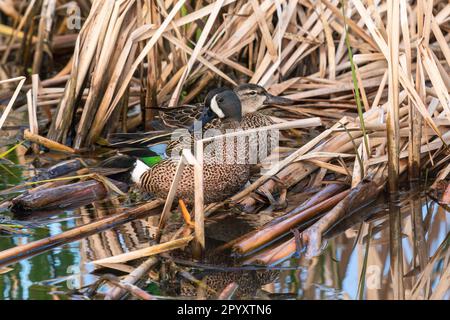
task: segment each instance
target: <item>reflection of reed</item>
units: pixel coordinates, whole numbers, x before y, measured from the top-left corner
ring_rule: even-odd
[[[146,219],[139,219],[99,233],[90,236],[82,240],[82,246],[86,255],[84,258],[88,260],[82,262],[84,263],[117,255],[141,248],[144,245],[148,245],[150,237],[148,231]],[[108,201],[96,202],[91,205],[79,208],[79,211],[81,219],[78,220],[79,226],[91,222],[94,220],[110,215],[120,204],[116,198]]]
[[[418,258],[414,259],[414,267],[419,266],[421,271],[423,270],[428,260],[428,249],[426,245],[425,233],[424,226],[424,222],[422,216],[422,203],[420,194],[416,194],[412,196],[412,199],[410,203],[412,220],[413,222],[413,228],[411,231],[414,244],[414,256]]]
[[[316,278],[316,268],[318,265],[319,259],[316,257],[312,259],[311,260],[307,270],[307,276],[306,280],[304,284],[304,298],[307,299],[312,299],[316,298],[315,295],[315,288],[313,284],[317,281]]]
[[[390,245],[390,251],[391,261],[390,266],[393,288],[393,296],[395,300],[404,300],[404,287],[403,278],[404,274],[403,267],[403,259],[402,236],[402,222],[400,210],[399,206],[397,204],[397,200],[391,198],[389,209]]]
[[[436,298],[444,298],[445,293],[449,290],[450,282],[448,279],[449,273],[448,269],[450,252],[449,248],[450,246],[450,232],[449,232],[436,251],[431,257],[423,272],[418,278],[413,288],[411,295],[413,299],[421,299]],[[430,284],[436,281],[438,279],[436,290],[432,293],[430,289],[431,288]],[[442,268],[436,268],[437,264],[442,261],[443,263]]]
[[[450,233],[444,234],[448,230],[447,211],[436,203],[432,202],[425,203],[425,197],[416,191],[412,191],[395,206],[390,206],[388,214],[381,214],[384,210],[378,210],[375,215],[367,217],[363,223],[356,218],[353,227],[346,221],[340,222],[346,226],[340,233],[333,232],[327,248],[322,255],[311,260],[306,260],[303,256],[297,260],[292,260],[291,266],[305,266],[307,270],[294,272],[287,270],[281,272],[278,278],[279,285],[269,287],[277,293],[291,293],[302,299],[310,299],[331,298],[327,293],[327,289],[343,290],[342,295],[349,293],[351,298],[358,298],[356,285],[353,281],[356,269],[364,282],[362,298],[367,299],[442,299],[448,297],[450,284]],[[368,232],[369,222],[373,231]],[[358,213],[359,217],[366,213]],[[290,276],[296,276],[295,281]],[[341,230],[337,224],[336,229]]]

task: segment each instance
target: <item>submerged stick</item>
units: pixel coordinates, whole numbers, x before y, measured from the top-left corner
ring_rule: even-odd
[[[158,262],[158,259],[154,257],[151,257],[141,264],[135,269],[127,276],[120,282],[133,285],[148,273],[151,268]],[[125,290],[121,288],[113,288],[105,294],[105,300],[117,300],[125,294]]]
[[[0,267],[8,265],[34,255],[44,252],[60,245],[78,240],[88,236],[130,221],[144,217],[150,214],[152,210],[158,207],[162,204],[162,200],[154,200],[146,204],[133,208],[125,210],[124,212],[112,215],[82,226],[60,233],[60,234],[32,242],[12,248],[0,252]]]
[[[109,282],[115,286],[120,290],[128,291],[130,293],[136,297],[137,297],[143,300],[155,300],[155,298],[151,295],[145,291],[131,283],[125,282],[126,281],[122,281],[117,277],[115,276],[110,274],[106,274],[101,277],[100,281],[105,281]]]

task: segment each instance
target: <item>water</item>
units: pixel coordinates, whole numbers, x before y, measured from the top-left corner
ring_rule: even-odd
[[[147,245],[150,239],[145,220],[137,220],[97,234],[78,241],[66,244],[9,266],[13,270],[0,275],[0,299],[64,299],[68,296],[52,294],[54,292],[71,290],[93,283],[98,277],[92,273],[95,268],[90,262],[99,259],[126,252]],[[66,211],[62,213],[46,217],[42,227],[35,229],[34,235],[24,236],[4,236],[0,238],[0,250],[4,250],[15,246],[58,234],[64,231],[89,222],[99,217],[99,211],[108,207],[99,208],[99,203],[95,206],[86,206],[73,211]]]
[[[402,256],[400,260],[404,275],[401,282],[402,294],[407,298],[419,296],[429,282],[432,294],[438,293],[438,298],[449,299],[448,279],[441,279],[448,268],[450,253],[448,248],[450,224],[447,217],[449,212],[423,194],[403,192],[397,209],[389,208],[382,199],[336,226],[335,230],[329,233],[326,247],[321,255],[311,260],[302,257],[289,259],[278,266],[277,275],[266,284],[260,283],[250,290],[252,297],[278,299],[393,299],[399,278],[392,274],[390,230],[393,209],[401,213],[401,240],[400,247]],[[11,269],[0,269],[0,299],[71,299],[71,290],[90,285],[99,278],[91,261],[146,247],[151,239],[151,230],[148,219],[141,219],[123,225],[53,249],[9,266]],[[40,227],[32,228],[33,235],[1,235],[0,240],[0,251],[22,244],[47,237],[89,222],[108,214],[108,210],[118,205],[117,198],[71,210],[52,213],[33,220]],[[17,184],[28,174],[25,167],[4,164],[0,168],[3,188]],[[146,289],[161,295],[169,295],[169,290],[156,282]],[[235,281],[242,286],[246,286],[245,279],[238,276]],[[417,241],[420,234],[425,234],[425,242]],[[418,224],[415,214],[419,214],[423,224]],[[21,162],[13,155],[9,158],[15,162]],[[0,215],[13,216],[6,210]],[[421,265],[425,267],[425,272],[418,272]]]

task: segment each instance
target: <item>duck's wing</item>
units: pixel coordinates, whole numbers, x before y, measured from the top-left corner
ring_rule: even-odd
[[[159,131],[154,131],[139,133],[122,133],[112,134],[109,139],[109,147],[119,148],[128,147],[132,147],[149,146],[166,142],[171,138],[172,131],[168,130],[157,130]]]
[[[190,128],[193,124],[195,120],[200,120],[204,107],[204,105],[199,103],[194,105],[184,105],[176,107],[168,108],[164,108],[164,110],[160,110],[158,115],[152,123],[153,127],[157,129],[163,128],[167,129],[184,128]]]

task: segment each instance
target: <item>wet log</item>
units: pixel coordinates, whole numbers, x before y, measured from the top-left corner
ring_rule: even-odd
[[[152,214],[159,214],[161,210],[154,210],[164,203],[160,200],[154,200],[146,204],[134,208],[123,210],[123,212],[112,215],[87,224],[61,233],[57,235],[46,238],[8,249],[0,252],[0,267],[6,266],[13,263],[34,255],[47,251],[63,244],[75,241],[96,233],[106,230],[133,220],[142,218]]]
[[[236,244],[233,247],[234,250],[242,254],[247,253],[265,244],[278,238],[288,232],[293,228],[302,223],[304,223],[315,217],[321,213],[332,208],[333,207],[349,195],[350,190],[346,190],[306,209],[274,225],[269,225]]]
[[[96,180],[88,180],[60,186],[52,188],[43,189],[33,192],[26,193],[17,197],[12,200],[12,204],[11,211],[20,214],[26,214],[27,212],[47,210],[69,208],[74,206],[78,206],[96,201],[101,200],[108,196],[109,192],[108,188],[101,182]],[[127,192],[128,188],[128,184],[110,179],[113,184],[123,192]]]
[[[53,179],[81,169],[84,165],[80,159],[72,159],[70,160],[64,161],[50,167],[39,173],[30,180],[34,182],[39,181]]]
[[[51,188],[62,185],[66,184],[70,181],[68,177],[64,177],[66,179],[62,179],[61,178],[46,182],[43,180],[27,182],[21,183],[23,184],[16,185],[10,188],[0,191],[0,196],[8,195],[20,192],[25,192],[23,195],[32,193],[49,188]],[[84,176],[90,172],[88,168],[83,168],[75,172],[76,176],[71,179],[73,180],[77,179],[81,176]],[[34,186],[34,188],[26,190],[31,186]]]
[[[293,255],[300,246],[306,246],[308,258],[318,255],[322,246],[322,239],[328,230],[330,230],[337,222],[355,212],[375,200],[378,194],[382,189],[382,185],[378,184],[373,181],[363,181],[348,192],[347,196],[342,199],[335,207],[311,226],[300,234],[301,238],[299,239],[292,238],[269,250],[259,254],[249,259],[245,263],[253,263],[269,265],[279,262]]]

